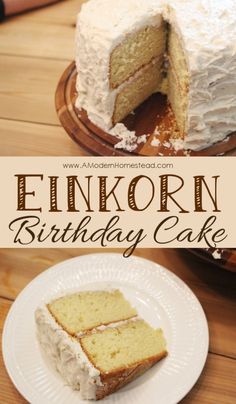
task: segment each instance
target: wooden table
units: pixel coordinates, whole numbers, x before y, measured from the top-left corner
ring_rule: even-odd
[[[235,299],[236,279],[235,274],[218,269],[214,266],[196,261],[186,250],[169,249],[140,249],[136,251],[136,255],[148,258],[166,267],[183,279],[198,297],[205,311],[209,323],[210,337],[210,345],[208,358],[203,372],[195,386],[182,402],[182,404],[234,404],[236,395],[235,375],[236,371],[235,330],[235,314],[236,310]],[[102,251],[101,250],[79,249],[3,249],[0,252],[0,332],[2,330],[5,317],[12,303],[23,287],[37,275],[48,267],[66,259],[79,255]],[[15,389],[6,372],[1,357],[0,362],[0,402],[6,404],[18,403],[22,404],[26,402]]]
[[[54,104],[54,95],[57,84],[62,73],[73,59],[74,51],[74,40],[76,16],[81,6],[82,0],[68,0],[9,19],[0,25],[0,155],[5,156],[25,155],[36,156],[72,156],[87,155],[68,136],[59,123]]]
[[[77,0],[70,0],[13,18],[1,24],[0,39],[0,156],[21,156],[25,155],[36,156],[77,156],[86,154],[66,134],[59,124],[54,105],[54,94],[59,77],[73,58],[74,50],[74,31],[76,15],[83,1]],[[169,249],[139,249],[136,254],[150,259],[163,265],[181,277],[197,295],[202,304],[208,318],[210,331],[210,350],[205,368],[199,380],[192,390],[182,402],[186,404],[230,404],[235,402],[236,392],[235,374],[236,370],[236,355],[235,342],[236,338],[235,317],[236,310],[235,300],[236,278],[234,274],[225,272],[210,265],[199,262],[185,251]],[[0,249],[0,330],[2,331],[4,320],[12,303],[21,289],[38,274],[53,264],[74,256],[92,252],[96,250],[56,249]],[[6,372],[0,356],[0,404],[27,403],[15,389]]]

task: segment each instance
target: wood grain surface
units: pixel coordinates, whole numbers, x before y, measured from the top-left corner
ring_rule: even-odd
[[[1,24],[0,35],[0,156],[22,156],[58,156],[85,155],[86,153],[66,135],[58,120],[54,104],[54,95],[58,81],[63,71],[73,59],[74,49],[74,30],[76,15],[82,3],[80,0],[68,0],[12,18]],[[205,368],[200,378],[191,391],[182,402],[186,404],[234,404],[236,395],[235,373],[236,369],[235,318],[236,306],[235,299],[236,279],[234,274],[220,269],[209,263],[204,263],[183,250],[163,249],[139,249],[136,254],[162,264],[183,279],[198,297],[206,313],[210,330],[210,350]],[[75,256],[95,252],[101,250],[75,249],[0,249],[0,333],[2,332],[4,321],[11,305],[18,294],[33,278],[53,264]],[[0,404],[27,403],[17,391],[6,373],[0,353]]]
[[[166,267],[184,280],[200,300],[208,320],[210,335],[210,347],[207,362],[203,372],[197,383],[182,402],[186,404],[233,404],[236,395],[235,376],[236,352],[235,348],[236,310],[235,296],[236,288],[236,276],[232,273],[223,271],[212,265],[193,260],[192,256],[186,250],[168,249],[137,249],[136,255],[150,259]],[[36,276],[49,267],[61,261],[79,255],[101,252],[100,249],[1,249],[0,253],[0,330],[2,330],[5,317],[12,303],[20,291]],[[2,363],[0,363],[0,402],[8,404],[15,402],[26,403],[18,394],[9,379]],[[123,253],[121,250],[110,249],[106,251]]]
[[[62,73],[74,57],[74,35],[76,16],[83,1],[77,0],[67,0],[47,7],[29,12],[19,16],[13,17],[1,23],[0,32],[0,156],[16,155],[51,156],[76,156],[88,154],[70,139],[62,128],[56,115],[54,97],[57,84]]]

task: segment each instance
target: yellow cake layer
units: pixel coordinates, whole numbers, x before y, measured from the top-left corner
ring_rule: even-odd
[[[180,39],[176,31],[168,26],[168,36],[167,33],[167,27],[163,21],[162,25],[157,27],[150,26],[133,34],[129,35],[125,41],[114,50],[111,56],[111,65],[110,78],[111,86],[115,87],[123,83],[116,99],[113,117],[113,125],[120,121],[124,118],[154,92],[158,90],[162,92],[163,88],[163,60],[165,51],[168,53],[169,65],[167,69],[167,85],[165,88],[170,103],[175,116],[179,131],[181,136],[186,133],[187,127],[187,120],[189,81],[189,76],[188,67],[185,58]],[[157,55],[160,56],[155,59],[155,64],[149,62]],[[138,69],[138,73],[134,74]],[[130,76],[132,78],[127,80]]]
[[[162,71],[163,59],[161,58],[154,63],[152,61],[149,65],[142,69],[139,74],[126,84],[126,85],[118,94],[116,98],[115,107],[113,117],[113,124],[119,122],[125,117],[132,111],[161,86],[162,80]]]
[[[129,367],[135,364],[149,359],[155,357],[163,357],[166,353],[166,343],[161,329],[154,329],[143,320],[130,322],[116,328],[107,328],[105,331],[82,337],[80,340],[82,347],[94,365],[103,373],[116,371],[116,370]]]
[[[172,110],[173,110],[177,125],[181,135],[185,134],[186,132],[187,111],[188,101],[188,92],[182,90],[179,84],[179,82],[173,70],[169,68],[168,73],[168,99],[171,105]]]
[[[124,297],[122,293],[118,290],[111,291],[96,291],[75,293],[55,300],[48,304],[48,308],[55,319],[66,331],[72,335],[92,329],[101,325],[123,320],[125,320],[137,315],[136,311]]]
[[[187,117],[188,92],[189,88],[189,74],[187,65],[181,43],[178,34],[172,29],[170,29],[168,37],[168,47],[169,67],[167,72],[168,82],[168,98],[174,113],[179,129],[182,134],[186,133]]]
[[[168,39],[168,55],[172,65],[177,74],[182,88],[184,89],[188,89],[189,83],[189,74],[184,52],[181,43],[179,36],[175,30],[170,28],[169,30]]]
[[[133,34],[128,35],[124,41],[113,50],[110,60],[110,87],[115,88],[125,81],[142,67],[149,63],[153,59],[157,57],[162,56],[165,50],[166,40],[166,27],[164,21],[158,26],[148,26]]]

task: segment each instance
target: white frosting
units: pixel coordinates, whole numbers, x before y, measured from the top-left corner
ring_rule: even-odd
[[[71,337],[55,320],[47,308],[47,306],[42,306],[37,309],[35,313],[35,317],[37,329],[37,336],[43,351],[46,356],[61,375],[67,384],[76,390],[80,390],[80,394],[83,399],[94,400],[96,399],[96,393],[98,386],[103,386],[100,376],[100,371],[92,364],[87,356],[84,352],[79,341],[79,338],[86,334],[82,332],[76,335],[78,339]],[[95,333],[110,328],[115,328],[129,322],[141,320],[139,316],[132,317],[132,318],[111,323],[107,325],[102,325],[91,330],[91,333]]]
[[[38,338],[44,352],[54,366],[64,379],[68,385],[75,389],[80,389],[81,396],[85,399],[96,399],[96,391],[98,386],[102,386],[99,370],[95,368],[83,351],[79,341],[74,339],[66,332],[60,326],[55,320],[48,310],[46,306],[36,309],[35,316],[36,321]]]
[[[156,147],[158,147],[160,144],[160,140],[156,137],[154,137],[151,142],[151,146]]]
[[[139,143],[146,143],[146,136],[148,135],[143,135],[139,137],[136,136],[135,131],[131,131],[127,129],[125,125],[122,123],[117,123],[109,132],[109,134],[113,135],[119,139],[119,142],[115,144],[114,148],[120,149],[124,149],[130,152],[135,151]]]
[[[185,139],[185,148],[194,149],[202,149],[224,138],[236,129],[236,5],[235,0],[172,0],[164,12],[164,16],[175,28],[179,32],[189,69],[190,79],[188,110],[187,135]]]
[[[147,141],[147,136],[149,135],[144,134],[140,136],[139,136],[137,140],[138,145],[139,144],[148,142]]]
[[[171,144],[169,143],[171,142],[165,141],[164,140],[163,145],[165,148],[170,148]]]
[[[222,258],[221,251],[220,249],[217,249],[213,251],[212,254],[213,258],[216,259],[221,259]]]
[[[129,319],[123,320],[118,321],[110,323],[106,325],[101,325],[91,330],[90,333],[94,334],[95,333],[99,331],[103,331],[110,328],[116,328],[128,323],[133,322],[135,322],[142,319],[137,315]],[[78,335],[76,336],[80,337],[88,333],[85,332],[81,332],[76,334]]]
[[[169,141],[174,150],[177,151],[182,150],[184,146],[184,140],[182,139],[174,138],[170,138]]]
[[[162,18],[157,12],[157,4],[156,0],[140,0],[136,2],[128,0],[116,0],[115,2],[108,0],[92,0],[82,5],[81,11],[78,16],[77,22],[76,39],[76,64],[78,72],[76,87],[79,95],[76,102],[76,106],[80,109],[82,108],[86,110],[91,121],[104,130],[109,130],[112,126],[112,117],[114,109],[114,105],[117,94],[122,88],[122,86],[114,90],[110,90],[109,85],[109,71],[110,55],[112,51],[124,38],[131,31],[137,30],[147,25],[156,25],[161,24]]]
[[[181,39],[189,69],[190,77],[190,84],[188,100],[188,108],[187,131],[184,147],[197,150],[205,147],[224,138],[236,129],[236,0],[230,0],[105,0],[91,0],[83,5],[78,18],[76,38],[76,63],[79,74],[77,80],[78,97],[76,104],[78,108],[83,108],[87,111],[89,119],[102,129],[109,130],[112,125],[112,118],[115,100],[119,88],[113,91],[109,90],[109,64],[111,51],[119,44],[128,33],[138,30],[144,26],[161,24],[161,14],[177,31]]]

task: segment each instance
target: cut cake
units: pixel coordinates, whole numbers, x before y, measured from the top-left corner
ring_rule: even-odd
[[[114,392],[143,373],[166,355],[166,342],[160,329],[155,330],[143,320],[139,318],[136,311],[123,296],[119,289],[109,291],[101,291],[81,292],[68,295],[55,300],[44,306],[37,309],[35,314],[38,337],[43,350],[68,385],[75,389],[79,390],[83,399],[89,399],[98,400]]]
[[[212,1],[190,0],[91,0],[83,5],[77,21],[76,42],[77,89],[78,95],[76,106],[86,111],[90,120],[101,128],[107,131],[128,114],[154,92],[160,91],[166,93],[177,123],[178,131],[177,137],[184,139],[184,148],[201,149],[221,140],[236,129],[236,26],[235,22],[236,12],[236,0],[216,0]]]

